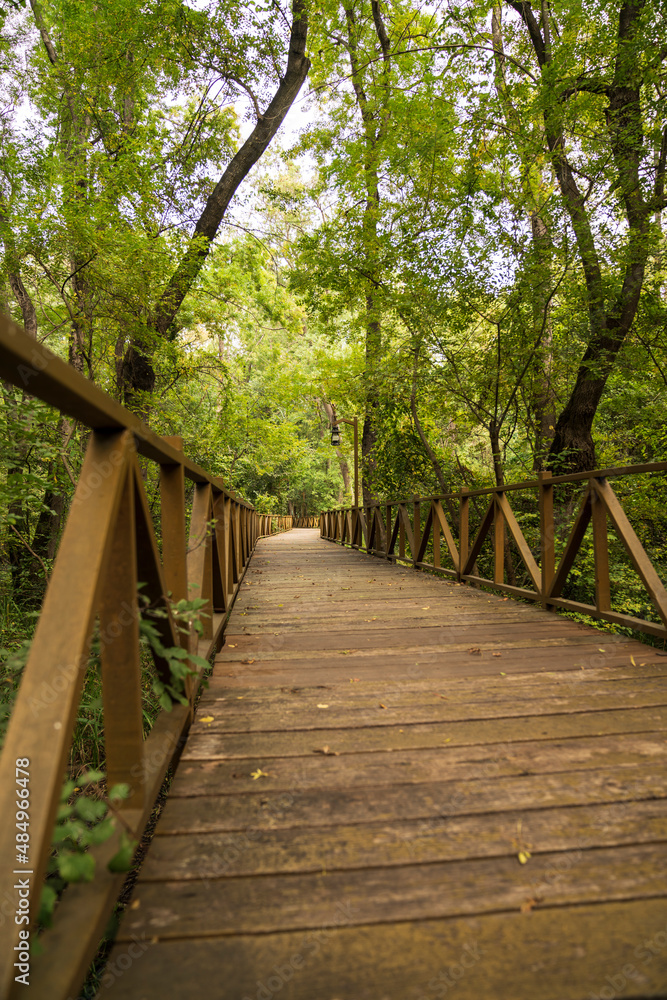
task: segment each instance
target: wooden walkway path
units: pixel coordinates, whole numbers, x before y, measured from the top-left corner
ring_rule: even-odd
[[[260,541],[235,605],[209,688],[205,693],[106,971],[100,997],[154,1000],[439,1000],[572,1000],[667,997],[667,656],[644,645],[578,625],[554,614],[387,563],[322,541],[313,530],[298,530]]]

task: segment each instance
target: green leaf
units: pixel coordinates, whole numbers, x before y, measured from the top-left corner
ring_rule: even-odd
[[[98,845],[106,842],[115,832],[116,826],[113,818],[108,816],[90,829],[87,836],[88,843],[92,845]]]
[[[130,786],[126,783],[117,783],[110,788],[108,795],[108,797],[112,802],[126,800],[129,796],[131,791]]]
[[[75,784],[79,787],[83,787],[87,785],[101,781],[105,776],[104,772],[99,770],[93,770],[91,769],[78,777]]]
[[[129,838],[127,834],[123,834],[119,850],[110,860],[107,866],[109,871],[114,872],[124,872],[130,869],[135,850],[137,846],[138,842]]]
[[[168,712],[172,711],[173,704],[170,695],[164,690],[160,695],[158,700],[161,707]]]
[[[61,876],[65,881],[73,883],[92,881],[95,871],[95,859],[90,855],[86,853],[65,851],[60,854],[58,858],[58,870]]]
[[[57,893],[55,888],[48,883],[43,886],[40,901],[38,915],[37,919],[38,923],[49,928],[52,924],[53,913],[57,898]]]
[[[107,811],[106,803],[94,800],[84,796],[80,796],[77,800],[74,807],[77,814],[81,819],[90,822],[94,822],[103,818]]]

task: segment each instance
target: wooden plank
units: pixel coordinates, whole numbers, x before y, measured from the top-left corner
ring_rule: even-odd
[[[358,691],[360,681],[347,686],[330,684],[325,687],[327,703],[334,706],[335,718],[329,723],[341,729],[357,720],[360,725],[366,725],[369,717],[374,721],[378,715],[379,697],[387,711],[398,717],[401,725],[430,722],[471,722],[475,720],[506,719],[603,712],[611,709],[636,710],[649,705],[667,705],[667,686],[662,679],[651,678],[649,682],[607,684],[588,690],[547,685],[543,698],[536,692],[509,689],[494,692],[494,696],[471,700],[472,692],[460,693],[446,688],[447,694],[442,694],[431,687],[414,690],[388,685],[384,688]],[[286,720],[287,728],[292,728],[292,721],[312,721],[318,715],[317,706],[323,699],[323,688],[265,688],[267,702],[262,704],[262,698],[252,689],[218,690],[213,696],[209,688],[202,696],[192,733],[229,732],[231,726],[237,726],[240,717],[254,711],[264,712],[266,703],[272,706],[271,722],[267,719],[265,730],[272,730],[274,718]],[[202,722],[202,717],[213,721]]]
[[[267,993],[288,1000],[431,1000],[455,985],[457,1000],[479,1000],[480,996],[501,1000],[587,1000],[611,989],[615,998],[661,996],[667,979],[667,949],[659,947],[667,920],[667,900],[642,900],[521,913],[501,914],[376,925],[339,926],[348,910],[346,896],[341,897],[318,930],[151,943],[145,938],[130,956],[128,946],[121,942],[111,953],[104,996],[129,1000],[158,996],[174,996],[182,1000],[201,1000],[201,982],[215,983],[215,1000],[262,1000]]]
[[[171,794],[183,796],[236,793],[242,790],[269,793],[297,788],[327,787],[331,789],[373,787],[395,783],[412,784],[441,780],[445,774],[449,780],[475,779],[489,775],[491,767],[495,775],[539,774],[594,769],[602,766],[640,764],[649,759],[659,762],[667,751],[663,730],[655,733],[623,734],[611,736],[571,738],[556,745],[546,741],[492,744],[478,746],[425,749],[417,753],[397,750],[386,754],[366,754],[272,759],[270,763],[262,757],[240,761],[209,760],[201,761],[183,761],[173,781]],[[259,769],[269,774],[258,782],[251,775]]]
[[[238,876],[213,889],[205,876],[196,881],[140,882],[134,895],[135,907],[117,940],[130,941],[137,935],[158,935],[160,940],[225,935],[269,933],[322,926],[339,899],[344,896],[349,904],[344,925],[367,925],[403,920],[418,920],[506,911],[515,913],[527,904],[533,909],[606,901],[667,896],[667,875],[664,844],[633,845],[629,847],[585,849],[579,844],[556,852],[533,855],[529,864],[519,865],[516,856],[509,857],[415,864],[410,861],[403,867],[375,867],[357,872],[352,880],[347,871],[326,871],[315,874],[267,875],[261,878],[238,877],[239,861],[259,849],[253,830],[244,837],[232,837],[220,855],[221,879],[230,873]]]
[[[225,679],[232,678],[244,687],[251,683],[260,686],[348,683],[357,677],[370,681],[386,682],[389,669],[393,676],[403,676],[406,680],[427,679],[436,684],[469,679],[472,673],[478,678],[499,677],[501,667],[506,677],[547,674],[555,670],[566,672],[595,670],[605,666],[610,669],[631,664],[631,656],[635,658],[637,665],[663,663],[659,653],[649,654],[644,662],[638,643],[608,645],[559,643],[548,641],[540,645],[528,644],[523,647],[506,643],[478,643],[479,653],[471,654],[465,644],[453,650],[441,647],[387,650],[383,659],[373,651],[341,651],[335,655],[269,656],[263,652],[259,658],[219,662],[216,668],[217,676]]]
[[[374,651],[398,647],[420,650],[430,647],[445,649],[468,649],[471,643],[483,642],[489,635],[489,626],[461,624],[449,627],[439,626],[393,629],[377,629],[372,632],[357,630],[310,632],[301,633],[286,631],[279,635],[281,654],[310,655],[314,652],[336,651],[345,649],[368,650]],[[567,643],[571,645],[612,644],[618,640],[602,638],[593,631],[585,632],[569,622],[552,618],[548,626],[535,625],[530,627],[522,622],[499,624],[493,629],[495,645],[502,643],[519,648],[529,645],[542,646],[550,642],[554,644]],[[262,652],[267,643],[263,637],[252,634],[236,634],[233,650],[229,644],[221,649],[220,658],[224,661]]]
[[[492,823],[487,816],[448,816],[435,822],[426,820],[357,824],[353,825],[253,831],[239,851],[237,834],[220,833],[156,836],[139,876],[141,882],[236,877],[240,875],[350,870],[372,867],[425,864],[470,858],[511,857],[518,868],[517,852],[529,844],[534,867],[541,868],[540,854],[549,852],[661,842],[664,860],[667,837],[667,799],[517,812],[505,811],[493,814]]]
[[[390,702],[384,710],[377,701],[374,709],[342,714],[330,710],[265,715],[256,708],[227,720],[223,706],[208,711],[204,718],[213,718],[213,722],[200,724],[199,731],[192,734],[183,758],[188,760],[252,758],[276,758],[309,756],[325,744],[340,754],[389,752],[410,749],[417,750],[447,746],[471,746],[504,742],[509,745],[524,742],[621,733],[640,733],[667,730],[667,709],[663,706],[620,710],[537,715],[528,718],[523,715],[481,718],[475,721],[443,719],[437,710],[417,710],[393,709]],[[425,721],[410,721],[410,716],[426,716]]]
[[[647,799],[664,799],[667,786],[667,764],[648,759],[646,763],[550,774],[498,776],[496,763],[490,762],[487,776],[472,779],[347,789],[344,796],[332,796],[328,788],[301,789],[297,784],[290,792],[265,791],[251,794],[212,794],[199,797],[194,805],[190,798],[170,794],[161,817],[158,835],[244,831],[250,828],[272,830],[419,819],[441,822],[448,816],[496,813],[511,810],[528,810],[560,806],[598,804]]]

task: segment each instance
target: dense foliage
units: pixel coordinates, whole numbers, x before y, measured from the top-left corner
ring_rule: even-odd
[[[0,3],[0,297],[2,309],[86,376],[144,416],[159,434],[182,434],[187,452],[264,511],[314,513],[352,497],[350,433],[334,451],[327,433],[333,415],[361,418],[364,498],[408,495],[518,480],[541,468],[567,470],[664,458],[667,378],[663,220],[667,139],[664,93],[667,26],[660,8],[643,0],[532,3],[453,0],[445,4],[351,0],[291,4],[116,0],[94,7],[65,0]],[[86,432],[14,387],[1,386],[2,603],[6,646],[18,645],[41,598],[85,449]],[[148,470],[147,489],[157,504],[157,484]]]

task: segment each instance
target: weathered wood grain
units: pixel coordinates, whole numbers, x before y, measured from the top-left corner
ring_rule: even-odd
[[[219,878],[239,875],[355,869],[458,860],[471,857],[516,856],[525,844],[536,859],[543,853],[587,848],[662,841],[661,856],[667,858],[667,801],[662,799],[639,802],[583,806],[521,812],[512,811],[495,814],[493,824],[484,815],[448,816],[445,808],[437,819],[311,828],[245,832],[245,839],[233,834],[187,834],[156,837],[140,875],[142,881]]]
[[[265,1000],[270,995],[287,1000],[425,1000],[443,996],[445,988],[460,1000],[586,1000],[603,995],[639,998],[664,996],[667,979],[667,949],[660,947],[667,924],[667,900],[645,900],[501,914],[347,927],[340,926],[349,911],[345,894],[334,905],[320,928],[286,933],[241,935],[159,942],[139,935],[132,955],[126,942],[119,943],[111,954],[103,996],[110,999],[176,997],[180,1000],[201,1000],[202,994],[213,1000]]]
[[[611,990],[615,997],[667,996],[667,659],[661,651],[613,633],[594,630],[549,612],[333,546],[305,530],[261,541],[241,587],[209,688],[205,692],[111,959],[103,997],[256,1000],[434,1000],[451,992],[462,1000],[599,1000]]]
[[[194,808],[190,798],[170,795],[161,817],[158,834],[297,828],[415,819],[438,819],[443,816],[465,815],[577,805],[664,798],[667,793],[667,766],[652,761],[648,764],[536,775],[480,778],[473,780],[430,782],[357,789],[348,787],[344,796],[332,796],[329,788],[295,789],[291,792],[262,791],[252,794],[207,795],[199,798]]]

